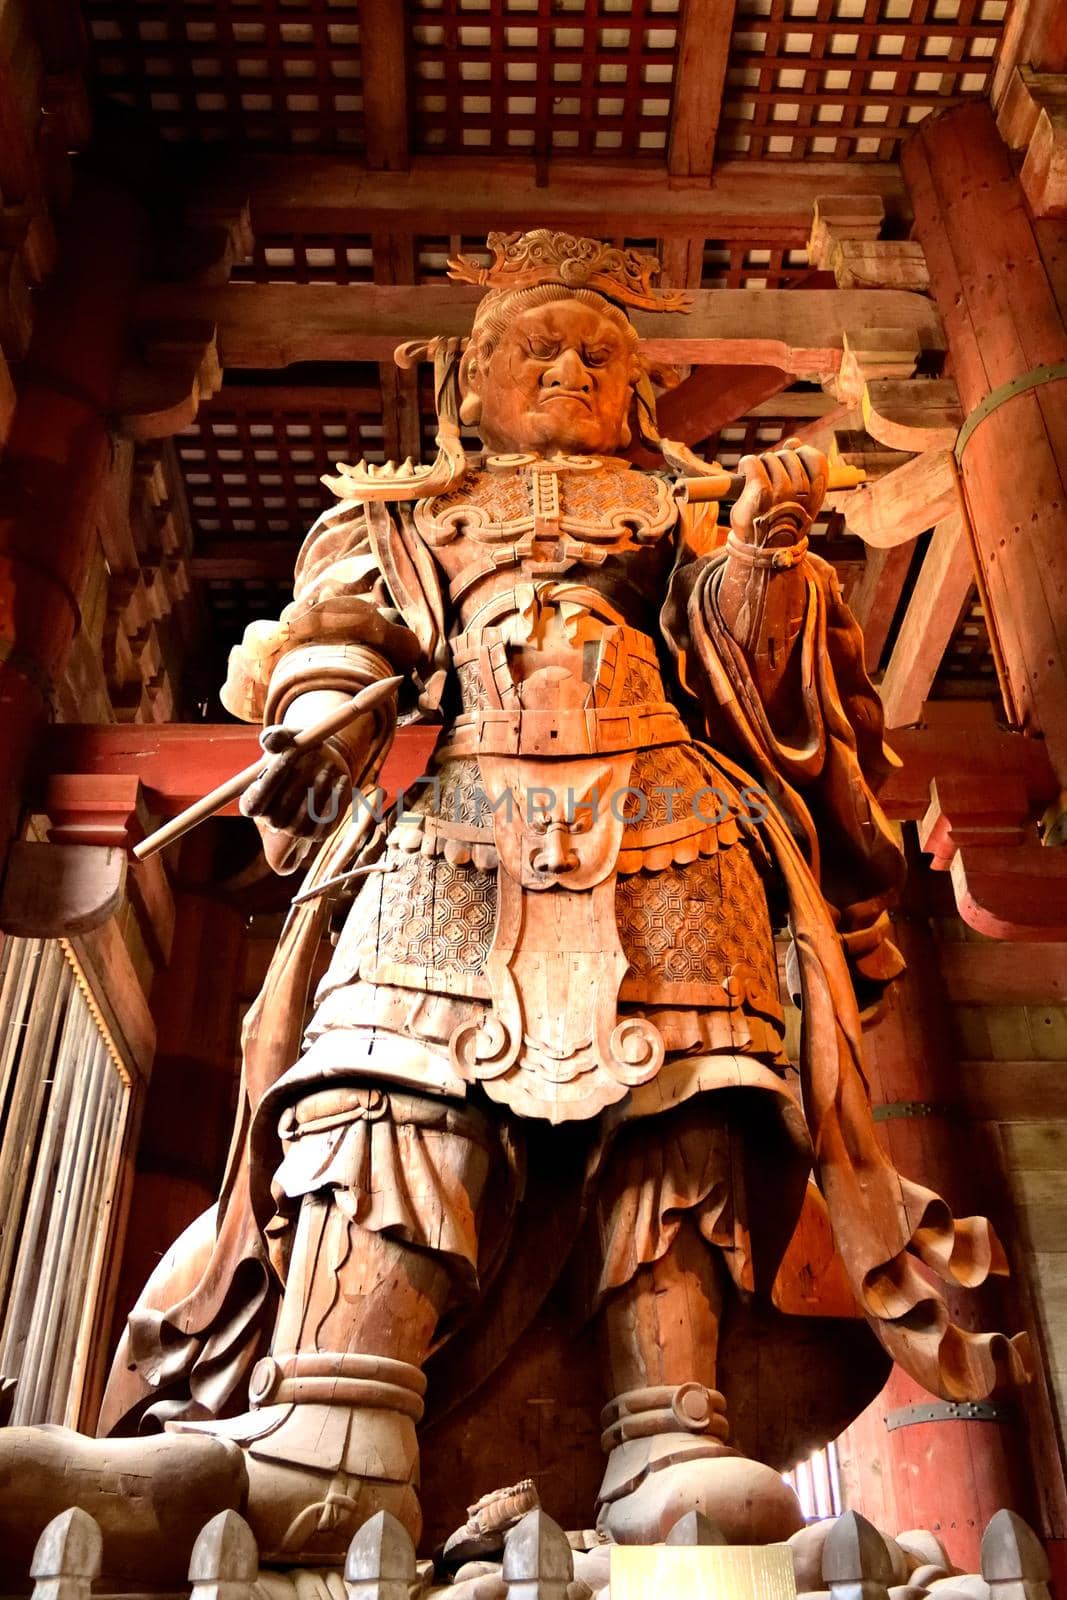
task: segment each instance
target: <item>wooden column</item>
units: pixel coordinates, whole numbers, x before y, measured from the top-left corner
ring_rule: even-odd
[[[116,1298],[115,1339],[128,1312],[153,1269],[181,1232],[217,1198],[233,1116],[239,1070],[241,968],[245,953],[244,918],[213,886],[223,840],[218,823],[205,826],[185,840],[179,860],[179,889],[175,897],[174,940],[168,965],[156,975],[151,998],[157,1028],[157,1047],[137,1151],[133,1197]]]
[[[136,207],[127,191],[96,175],[82,175],[61,228],[59,264],[42,296],[3,464],[0,505],[0,854],[17,822],[27,752],[37,724],[46,716],[54,686],[64,671],[79,624],[78,603],[94,545],[98,501],[110,468],[112,447],[109,429],[141,253],[141,231]]]
[[[890,1535],[912,1528],[930,1528],[942,1539],[951,1558],[967,1571],[977,1571],[981,1534],[993,1513],[1003,1506],[1033,1516],[1030,1470],[1015,1402],[979,1410],[974,1420],[954,1413],[896,1368],[881,1395],[844,1434],[839,1447],[847,1503]],[[907,906],[894,918],[894,936],[908,964],[908,972],[891,992],[882,1017],[866,1031],[865,1046],[872,1100],[888,1152],[901,1173],[942,1193],[958,1215],[1004,1215],[1005,1203],[994,1130],[989,1124],[964,1119],[958,1063],[938,967],[937,949],[925,912],[922,883],[926,870],[913,852]],[[1016,1327],[1015,1313],[1001,1306],[996,1284],[978,1295],[947,1295],[953,1319],[968,1328]]]
[[[1062,575],[1062,553],[1067,535],[1067,330],[1042,258],[1020,186],[988,105],[978,101],[926,120],[902,152],[902,166],[915,211],[915,233],[925,252],[934,297],[944,322],[951,365],[966,417],[985,404],[985,414],[961,432],[961,474],[974,537],[978,581],[987,601],[990,627],[1002,658],[1009,713],[1019,728],[1044,735],[1061,784],[1067,784],[1067,594]]]

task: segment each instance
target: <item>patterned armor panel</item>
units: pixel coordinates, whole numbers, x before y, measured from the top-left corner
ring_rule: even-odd
[[[471,1081],[522,1113],[558,1119],[593,1116],[680,1059],[729,1050],[772,1066],[781,1064],[782,1014],[762,870],[758,799],[740,794],[668,701],[654,639],[630,621],[648,618],[648,572],[665,570],[677,513],[665,481],[615,463],[530,460],[498,460],[452,493],[418,505],[415,522],[443,567],[460,624],[450,642],[463,705],[439,745],[436,770],[392,828],[384,857],[351,911],[319,994],[309,1042],[313,1053],[336,1055],[335,1028],[351,1034],[354,1015],[374,1071],[404,1075],[404,1054],[382,1047],[382,1034],[420,1042],[413,1061],[436,1057],[440,1082],[460,1093]],[[576,981],[595,948],[601,971],[593,984]]]

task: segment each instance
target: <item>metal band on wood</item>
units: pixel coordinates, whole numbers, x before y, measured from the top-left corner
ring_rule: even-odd
[[[900,1428],[923,1423],[954,1421],[983,1421],[1003,1423],[1014,1420],[1015,1412],[1011,1406],[992,1402],[947,1402],[931,1401],[898,1409],[887,1414],[885,1419],[887,1431],[894,1431]]]
[[[1020,394],[1056,381],[1067,378],[1067,361],[1040,366],[990,391],[966,418],[958,434],[954,448],[954,452],[957,462],[962,462],[963,452],[972,434],[982,421],[1009,400]]]
[[[892,1102],[877,1106],[872,1108],[873,1121],[878,1122],[907,1118],[942,1117],[952,1119],[955,1115],[955,1110],[950,1106],[917,1100]]]

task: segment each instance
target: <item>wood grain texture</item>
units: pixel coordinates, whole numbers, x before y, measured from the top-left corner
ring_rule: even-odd
[[[970,414],[990,393],[1040,366],[1067,361],[1067,329],[1048,278],[1021,188],[987,105],[959,108],[923,127],[905,149],[902,163],[915,203],[916,234],[926,249],[935,298],[943,314],[963,410]],[[1059,563],[1067,521],[1067,379],[1016,394],[984,417],[967,442],[960,469],[974,533],[981,592],[987,599],[1004,664],[1010,716],[1017,725],[1043,732],[1061,780],[1067,773],[1067,697],[1063,692],[1067,642],[1067,596]]]
[[[154,284],[143,289],[138,300],[138,319],[164,322],[201,319],[217,324],[221,358],[226,367],[273,369],[308,360],[351,361],[389,359],[402,341],[465,335],[482,291],[475,287],[296,284],[236,284],[216,289]],[[633,314],[646,353],[663,360],[701,364],[778,366],[799,377],[834,373],[840,365],[845,329],[883,327],[901,330],[932,350],[942,346],[938,321],[929,300],[898,290],[723,290],[695,290],[691,313]]]
[[[674,177],[711,177],[736,5],[736,0],[686,0],[681,17],[681,40],[673,78],[674,94],[668,152],[668,172]]]

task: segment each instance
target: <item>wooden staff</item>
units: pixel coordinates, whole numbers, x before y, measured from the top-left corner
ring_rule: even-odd
[[[136,860],[142,861],[153,855],[237,798],[265,771],[272,753],[266,754],[194,803],[135,846],[132,853]],[[393,692],[403,679],[395,675],[368,686],[316,723],[296,733],[288,749],[304,751],[318,747],[328,738],[343,729],[358,717],[368,715]]]
[[[744,490],[746,479],[742,474],[732,473],[723,468],[710,476],[681,479],[677,486],[677,492],[691,502],[701,502],[727,500],[736,500]],[[844,463],[832,463],[829,468],[827,487],[830,491],[851,488],[867,480],[864,469]]]

